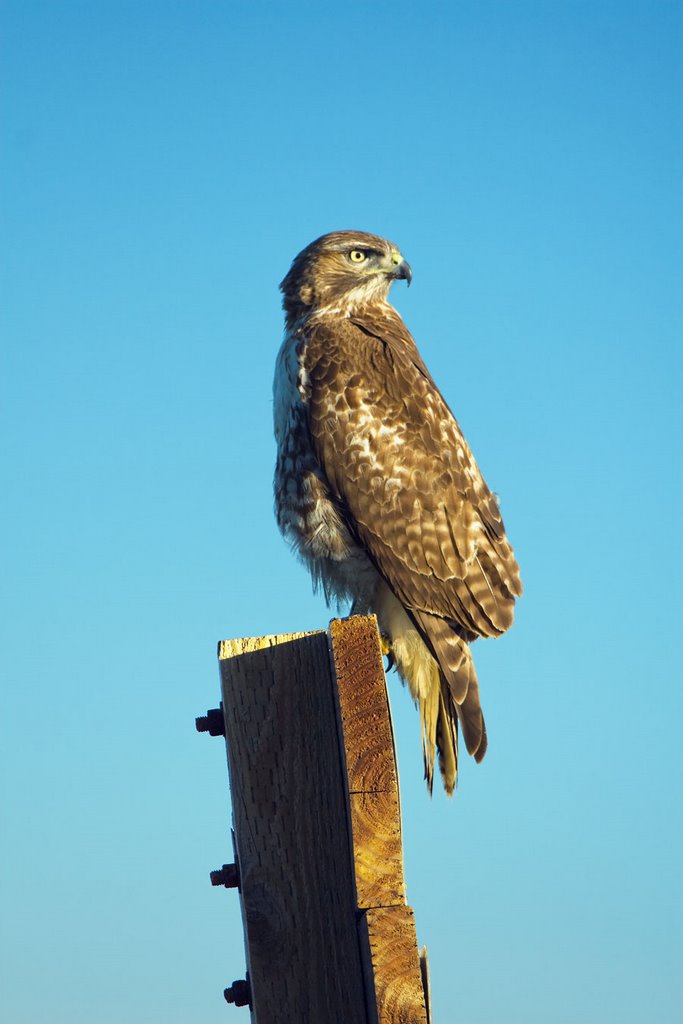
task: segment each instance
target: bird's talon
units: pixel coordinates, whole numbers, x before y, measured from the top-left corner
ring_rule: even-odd
[[[391,644],[387,636],[383,634],[380,634],[381,653],[387,659],[386,672],[390,671],[394,667],[396,663]]]

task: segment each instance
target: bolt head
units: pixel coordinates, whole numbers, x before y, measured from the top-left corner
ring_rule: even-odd
[[[212,886],[223,886],[227,888],[239,887],[239,874],[237,864],[233,863],[231,864],[224,864],[222,868],[210,872],[210,879]]]
[[[207,732],[212,736],[225,736],[225,726],[222,709],[221,708],[209,709],[205,716],[201,716],[195,719],[195,724],[197,732]]]
[[[249,1005],[250,999],[250,993],[248,980],[243,979],[233,981],[232,985],[224,990],[224,997],[227,1003],[232,1003],[237,1006],[244,1006]]]

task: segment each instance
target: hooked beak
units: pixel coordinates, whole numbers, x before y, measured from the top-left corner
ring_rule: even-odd
[[[412,280],[412,271],[410,266],[406,260],[402,260],[394,270],[391,276],[393,280],[406,280],[409,288]]]

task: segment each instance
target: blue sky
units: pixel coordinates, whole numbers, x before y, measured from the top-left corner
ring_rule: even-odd
[[[220,638],[321,627],[329,615],[278,535],[272,515],[271,379],[282,324],[277,285],[297,251],[324,231],[355,226],[393,239],[414,268],[413,287],[393,295],[500,500],[527,586],[514,629],[504,639],[474,648],[491,742],[483,765],[465,762],[456,798],[428,797],[422,781],[417,714],[395,676],[390,676],[401,777],[408,896],[431,961],[435,1021],[480,1024],[675,1023],[682,1013],[681,655],[680,592],[682,241],[681,4],[661,2],[302,3],[7,1],[2,13],[2,516],[2,930],[0,1010],[12,1024],[227,1021],[221,987],[243,974],[244,954],[236,896],[209,889],[207,872],[229,858],[229,804],[221,743],[194,734],[193,718],[219,699],[214,647]]]

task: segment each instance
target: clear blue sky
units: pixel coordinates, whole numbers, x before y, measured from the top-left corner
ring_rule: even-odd
[[[417,715],[395,676],[390,677],[401,772],[408,895],[431,960],[435,1024],[675,1023],[682,1018],[681,551],[682,7],[665,1],[352,3],[100,2],[5,0],[2,17],[2,583],[2,929],[0,1013],[10,1024],[181,1024],[239,1019],[222,1001],[221,987],[243,973],[242,929],[235,894],[210,890],[207,872],[230,857],[229,812],[222,745],[194,733],[193,718],[219,699],[214,647],[220,638],[324,626],[329,615],[277,533],[272,514],[271,378],[282,327],[277,286],[295,252],[327,229],[358,227],[391,237],[414,267],[414,285],[394,297],[501,502],[527,585],[515,627],[503,640],[475,646],[491,742],[485,763],[465,762],[457,797],[428,799],[422,780]]]

